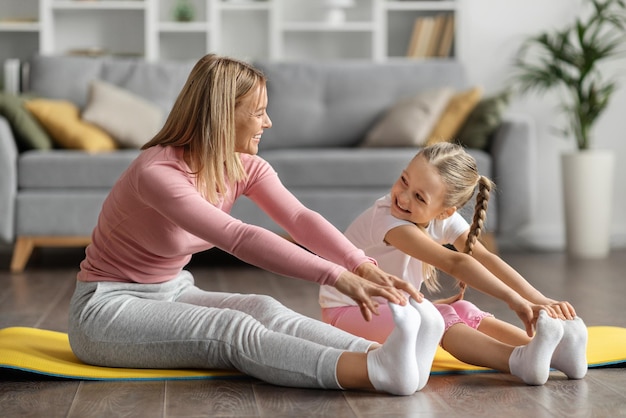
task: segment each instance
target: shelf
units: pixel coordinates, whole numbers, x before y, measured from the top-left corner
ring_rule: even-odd
[[[245,11],[260,10],[268,10],[272,6],[270,2],[265,1],[265,2],[256,1],[254,2],[219,2],[219,8],[223,10],[237,10],[245,12]]]
[[[457,1],[451,1],[441,0],[439,1],[390,1],[384,2],[384,8],[387,10],[399,10],[422,11],[453,11],[457,9]]]
[[[340,25],[332,24],[324,22],[289,22],[283,24],[282,28],[284,31],[297,32],[316,32],[320,31],[323,32],[369,32],[374,30],[375,26],[372,22],[347,22]]]
[[[174,21],[173,10],[179,0],[0,0],[0,62],[12,57],[31,57],[34,53],[51,54],[64,54],[71,50],[97,48],[124,54],[139,54],[149,60],[180,59],[196,59],[203,54],[213,52],[246,60],[357,59],[380,61],[409,59],[406,55],[416,19],[443,13],[458,16],[459,0],[355,0],[354,7],[346,8],[346,21],[339,24],[328,23],[323,0],[232,0],[189,0],[196,13],[192,22]],[[458,55],[455,32],[450,57]]]
[[[134,10],[141,10],[146,8],[146,1],[140,0],[103,0],[93,1],[83,0],[85,1],[75,0],[56,1],[52,0],[51,5],[52,9],[57,10]]]
[[[160,22],[158,25],[158,30],[161,32],[178,33],[201,32],[205,32],[210,29],[206,22]]]
[[[40,30],[40,26],[39,22],[35,22],[25,21],[21,22],[17,21],[13,22],[5,21],[0,21],[0,32],[37,32]]]

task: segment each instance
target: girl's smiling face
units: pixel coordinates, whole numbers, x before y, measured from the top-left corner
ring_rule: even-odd
[[[411,222],[424,227],[428,226],[429,222],[436,218],[444,219],[451,215],[457,208],[444,206],[444,200],[446,192],[446,188],[442,178],[435,167],[429,164],[424,157],[417,155],[409,164],[391,188],[391,213],[394,217]]]
[[[267,91],[264,85],[259,85],[255,90],[243,97],[236,107],[235,112],[235,148],[236,152],[254,155],[258,154],[258,148],[264,129],[268,129],[273,125],[266,111],[268,100],[267,95]]]

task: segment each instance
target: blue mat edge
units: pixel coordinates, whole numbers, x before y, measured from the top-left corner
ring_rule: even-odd
[[[1,370],[6,369],[31,374],[71,380],[98,381],[174,381],[207,380],[227,380],[252,379],[252,377],[246,375],[216,376],[205,375],[172,377],[149,377],[127,378],[116,378],[88,377],[44,372],[36,370],[0,364],[0,379],[2,376]],[[432,376],[467,374],[498,373],[500,371],[489,369],[483,370],[460,370],[438,371],[431,372]],[[622,367],[626,367],[626,360],[613,361],[591,364],[587,367],[591,368],[599,368],[623,365]]]

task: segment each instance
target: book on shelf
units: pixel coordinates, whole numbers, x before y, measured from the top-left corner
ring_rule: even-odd
[[[424,21],[420,18],[416,18],[414,22],[411,36],[408,47],[406,53],[406,57],[412,57],[416,51],[419,40],[419,35],[421,31],[421,27]]]
[[[442,13],[432,16],[420,16],[415,19],[411,36],[407,50],[406,56],[413,58],[438,57],[446,57],[450,55],[454,34],[454,15],[450,13]]]
[[[446,24],[448,14],[441,13],[435,16],[433,25],[432,32],[427,49],[426,54],[427,57],[437,57],[440,45]]]
[[[416,58],[425,57],[428,52],[428,49],[435,21],[433,17],[429,16],[422,17],[418,17],[415,21],[409,49],[406,56]]]
[[[452,47],[454,38],[455,28],[455,20],[454,15],[450,13],[446,17],[445,23],[442,32],[441,38],[436,55],[439,57],[448,57],[452,51]]]

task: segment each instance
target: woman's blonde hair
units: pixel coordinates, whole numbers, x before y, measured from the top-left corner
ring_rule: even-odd
[[[474,209],[474,213],[467,242],[463,251],[471,255],[476,242],[480,236],[486,219],[488,202],[490,197],[490,193],[494,186],[493,182],[486,177],[479,174],[476,161],[461,145],[452,143],[443,142],[428,146],[420,150],[414,158],[421,156],[438,171],[446,187],[446,192],[443,205],[447,207],[455,207],[459,209],[471,200],[477,187],[476,202]],[[438,290],[436,271],[434,267],[424,263],[424,274],[426,287],[430,290]]]
[[[266,79],[262,72],[247,63],[231,58],[208,54],[201,58],[194,66],[175,102],[163,128],[141,149],[146,149],[157,145],[182,147],[192,175],[196,175],[196,186],[209,202],[215,203],[219,200],[219,196],[227,191],[230,184],[245,179],[246,174],[238,154],[235,150],[235,108],[245,96],[256,91],[257,86],[265,87]]]

